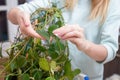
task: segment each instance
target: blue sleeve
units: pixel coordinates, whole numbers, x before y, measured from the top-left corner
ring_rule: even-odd
[[[108,12],[107,17],[104,24],[103,23],[101,34],[101,44],[105,46],[108,52],[108,53],[107,57],[103,63],[109,62],[110,61],[114,59],[116,55],[116,53],[118,49],[118,37],[119,33],[120,21],[120,8],[119,10],[120,4],[119,6],[120,0],[110,0],[110,2]]]
[[[43,7],[46,8],[50,6],[49,0],[34,0],[32,1],[27,3],[27,2],[23,4],[18,6],[18,8],[22,10],[22,11],[26,11],[26,12],[31,14],[38,8],[42,7],[43,9]]]

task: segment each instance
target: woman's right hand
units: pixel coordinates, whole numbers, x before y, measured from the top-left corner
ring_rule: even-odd
[[[17,21],[20,27],[21,32],[29,36],[36,37],[36,38],[45,39],[37,33],[33,28],[30,21],[30,14],[23,11],[19,11],[16,17],[17,17]]]
[[[30,14],[24,11],[22,11],[18,8],[14,8],[9,11],[7,16],[10,21],[14,24],[16,24],[20,26],[20,28],[21,32],[29,36],[36,37],[36,38],[45,39],[37,33],[33,28],[30,21]]]

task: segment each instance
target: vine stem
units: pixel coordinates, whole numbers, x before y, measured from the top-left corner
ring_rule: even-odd
[[[10,62],[0,73],[1,76],[2,74],[7,68],[16,58],[21,52],[25,47],[26,43],[23,47],[15,56]]]
[[[17,44],[12,46],[5,51],[7,51],[19,45],[24,44],[21,42]]]
[[[1,43],[0,48],[0,57],[2,58],[3,57],[2,54],[2,44],[4,43]]]

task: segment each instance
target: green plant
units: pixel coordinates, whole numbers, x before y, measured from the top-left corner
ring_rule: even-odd
[[[2,44],[1,42],[0,49],[0,57],[2,58],[3,57],[2,54]]]
[[[33,26],[33,27],[37,32],[38,33],[43,36],[46,40],[37,39],[37,38],[28,37],[24,37],[19,33],[15,39],[14,43],[12,44],[10,48],[6,51],[9,56],[8,62],[6,62],[5,67],[6,68],[2,71],[6,70],[6,75],[7,73],[5,80],[73,80],[73,79],[76,75],[80,73],[80,71],[79,69],[73,70],[71,69],[71,65],[70,61],[68,57],[69,56],[69,52],[67,42],[60,39],[52,33],[53,30],[58,28],[64,25],[64,18],[63,20],[61,9],[59,9],[54,6],[50,8],[40,8],[35,11],[31,16],[31,22]]]

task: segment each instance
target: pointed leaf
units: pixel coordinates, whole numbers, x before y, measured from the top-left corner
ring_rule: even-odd
[[[66,61],[64,68],[65,72],[65,76],[69,79],[67,80],[73,80],[74,76],[72,72],[71,65],[70,61],[68,61],[70,60]]]
[[[59,26],[60,27],[64,26],[63,25],[62,20],[61,22],[60,20],[55,23],[55,24]]]
[[[48,29],[48,31],[51,35],[53,31],[54,30],[58,28],[58,27],[59,26],[52,24],[54,25],[51,25]]]
[[[37,30],[37,33],[44,37],[45,39],[49,40],[49,35],[45,30],[41,29],[42,30]]]
[[[20,68],[26,64],[26,61],[25,56],[19,55],[16,59],[16,63],[18,68]]]
[[[33,74],[32,74],[35,80],[41,80],[41,79],[43,75],[42,71],[38,70],[34,70]]]
[[[17,78],[19,79],[17,80],[30,80],[30,78],[28,74],[23,74]]]
[[[49,77],[44,80],[56,80],[52,77]]]
[[[6,75],[5,80],[11,80],[11,76],[10,75]]]
[[[51,61],[50,66],[52,70],[55,70],[56,66],[56,62],[55,61]]]
[[[76,69],[72,72],[74,76],[78,75],[81,71],[79,70],[81,69]]]
[[[56,17],[60,18],[61,17],[60,13],[57,12],[53,15]]]
[[[46,48],[40,45],[37,45],[36,48],[36,50],[38,50],[42,52],[45,52],[46,50]]]
[[[65,63],[64,69],[65,73],[65,75],[69,75],[72,71],[71,68],[71,64],[69,60],[68,59]]]
[[[16,61],[15,60],[11,62],[13,63],[10,64],[10,71],[12,71],[13,72],[17,67]]]

